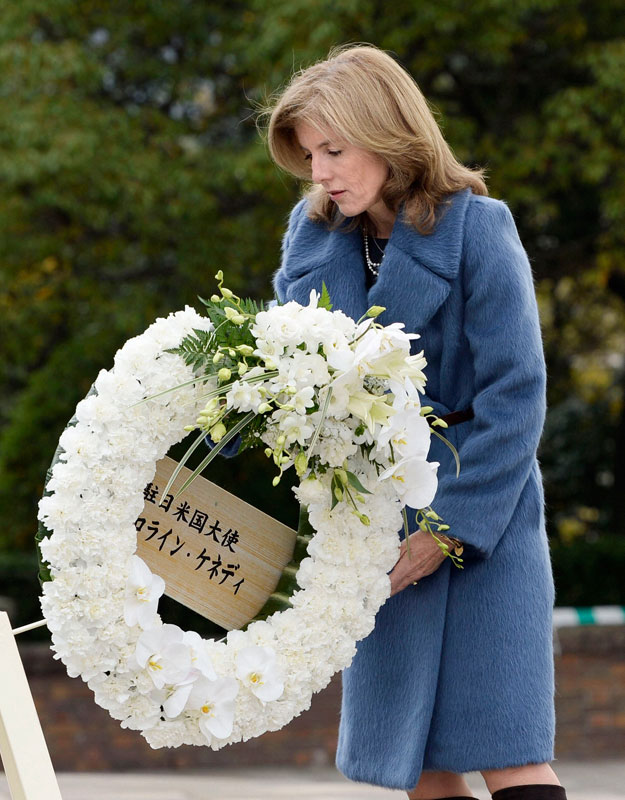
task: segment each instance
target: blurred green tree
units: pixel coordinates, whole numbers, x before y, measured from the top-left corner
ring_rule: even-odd
[[[549,416],[541,456],[546,480],[550,531],[567,537],[599,530],[625,530],[624,403],[625,233],[620,221],[625,214],[624,117],[625,19],[623,0],[535,0],[426,3],[343,0],[237,1],[227,4],[143,0],[132,4],[64,0],[0,2],[0,180],[0,342],[0,515],[9,522],[0,535],[0,549],[30,549],[44,473],[61,430],[100,368],[109,368],[115,349],[154,319],[211,291],[214,271],[223,267],[233,288],[256,297],[268,296],[286,215],[298,192],[295,183],[275,170],[253,124],[253,106],[286,81],[293,70],[324,57],[332,45],[348,41],[368,41],[393,52],[419,82],[460,160],[488,167],[490,192],[510,203],[535,272],[549,369]]]

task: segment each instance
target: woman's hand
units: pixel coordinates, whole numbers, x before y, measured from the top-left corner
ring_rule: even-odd
[[[413,583],[431,574],[437,570],[446,557],[434,539],[428,532],[416,531],[410,535],[410,557],[407,552],[406,542],[402,541],[400,549],[400,557],[389,576],[391,581],[391,597]]]

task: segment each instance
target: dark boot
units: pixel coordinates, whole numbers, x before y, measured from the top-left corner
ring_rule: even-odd
[[[567,800],[565,789],[561,786],[545,784],[533,784],[531,785],[523,785],[501,789],[492,794],[492,800]]]

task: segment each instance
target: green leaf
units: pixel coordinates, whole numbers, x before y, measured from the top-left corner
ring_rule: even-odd
[[[351,472],[346,470],[347,477],[350,485],[357,489],[360,493],[369,494],[372,493],[363,486],[355,474]]]
[[[206,438],[206,433],[201,430],[196,439],[187,450],[171,475],[167,484],[161,495],[161,500],[159,501],[159,505],[169,492],[170,489],[182,469],[186,463],[188,459],[197,448]]]
[[[338,499],[335,494],[335,487],[338,485],[334,476],[333,476],[331,484],[331,510],[333,510],[338,503]]]
[[[322,282],[322,290],[320,298],[318,302],[318,307],[331,311],[333,307],[327,287],[325,283],[326,282]]]
[[[433,428],[430,428],[431,432],[443,441],[451,450],[455,460],[456,466],[456,477],[458,477],[460,472],[460,462],[458,453],[454,445],[441,434]]]
[[[236,436],[247,424],[253,420],[256,415],[255,412],[251,411],[231,428],[202,461],[198,467],[191,473],[174,495],[174,499],[180,496],[191,484],[195,479],[218,454],[228,442]]]

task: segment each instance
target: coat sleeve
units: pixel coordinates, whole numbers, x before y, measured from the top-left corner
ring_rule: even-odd
[[[293,208],[290,213],[287,228],[282,240],[281,247],[281,266],[275,274],[273,279],[274,293],[276,298],[281,302],[286,302],[286,288],[289,282],[287,274],[286,261],[293,234],[300,220],[305,214],[305,210],[307,203],[306,199],[302,198]]]
[[[439,477],[439,487],[432,506],[451,528],[449,532],[469,544],[468,553],[489,558],[509,523],[533,468],[546,414],[546,372],[541,332],[532,273],[528,258],[519,238],[512,214],[504,202],[475,202],[467,213],[465,240],[463,282],[465,302],[464,331],[474,364],[473,427],[459,449],[460,476],[454,470]]]
[[[238,435],[222,448],[218,455],[228,458],[233,458],[238,454],[242,439],[239,433]],[[209,434],[205,438],[205,445],[211,450],[215,447],[215,443],[211,438]]]

